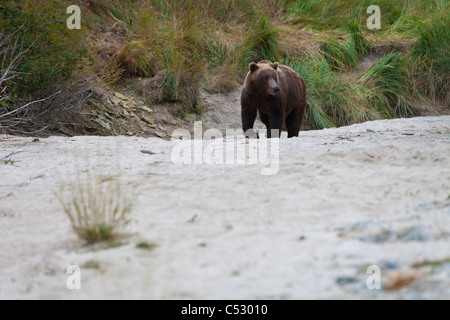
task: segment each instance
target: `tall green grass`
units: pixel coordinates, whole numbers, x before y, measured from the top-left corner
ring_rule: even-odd
[[[249,62],[257,62],[264,59],[272,61],[279,61],[281,58],[281,47],[280,43],[281,35],[281,29],[273,25],[266,16],[262,16],[248,32],[242,49],[243,51],[242,57],[243,57],[242,61],[244,65],[248,65]]]
[[[303,77],[307,85],[307,101],[309,106],[306,117],[306,127],[313,128],[324,128],[343,125],[378,118],[377,113],[370,109],[366,108],[364,104],[362,105],[350,86],[345,84],[342,76],[333,71],[326,58],[321,53],[314,53],[304,60],[298,60],[290,58],[281,61],[292,68]]]
[[[282,61],[301,75],[307,84],[307,101],[310,107],[307,113],[307,127],[322,128],[345,125],[358,122],[383,118],[404,117],[412,115],[408,99],[413,93],[409,90],[411,82],[407,75],[407,70],[401,53],[396,52],[386,55],[364,73],[356,80],[344,80],[343,76],[336,73],[326,57],[320,53],[316,53],[301,61],[291,58]]]
[[[409,10],[416,7],[415,1],[401,0],[394,1],[388,0],[360,0],[356,1],[348,0],[341,0],[337,1],[333,0],[282,0],[281,5],[286,13],[285,18],[289,21],[300,24],[305,24],[312,28],[320,30],[340,28],[345,29],[347,22],[356,18],[359,24],[365,26],[369,15],[365,12],[370,5],[378,5],[382,13],[382,28],[386,29],[392,27],[401,16],[405,8]]]
[[[442,99],[448,106],[450,103],[450,53],[450,15],[447,11],[438,19],[427,25],[422,25],[419,34],[419,38],[410,55],[410,63],[412,71],[416,73],[416,82],[418,87],[426,96],[430,96],[433,100]]]
[[[372,103],[377,112],[384,117],[390,117],[395,116],[406,117],[413,114],[407,102],[409,96],[413,94],[409,89],[413,86],[407,74],[407,67],[401,53],[397,52],[393,52],[382,58],[362,75],[357,83],[369,88],[376,92],[377,96],[368,99],[375,100]]]
[[[330,38],[323,42],[320,48],[321,51],[331,67],[336,70],[344,71],[355,67],[360,57],[367,53],[368,45],[362,34],[361,30],[358,24],[354,22],[350,22],[347,26],[349,34],[344,37],[338,39]]]

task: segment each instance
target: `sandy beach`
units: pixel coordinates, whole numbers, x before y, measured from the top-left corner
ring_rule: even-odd
[[[10,157],[11,161],[0,163],[0,299],[450,299],[450,115],[374,121],[345,127],[301,132],[299,138],[287,139],[285,131],[279,141],[279,170],[274,175],[260,175],[265,164],[174,164],[170,155],[178,142],[157,138],[80,136],[39,138],[0,135],[0,157],[18,149],[25,151]],[[126,237],[119,239],[121,245],[109,249],[85,245],[76,235],[56,196],[62,186],[86,169],[99,174],[120,174],[121,183],[136,191]],[[81,290],[69,290],[66,285],[70,264],[81,267]],[[367,268],[372,265],[380,266],[381,274],[381,289],[369,289]],[[135,247],[140,240],[155,244],[153,249],[145,250]],[[233,141],[220,140],[224,147]]]

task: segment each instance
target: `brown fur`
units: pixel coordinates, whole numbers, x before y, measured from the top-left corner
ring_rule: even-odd
[[[280,136],[283,124],[286,123],[288,133],[288,137],[298,136],[306,107],[306,88],[305,83],[298,73],[286,66],[271,62],[267,60],[262,60],[256,64],[252,62],[249,66],[250,70],[246,77],[244,86],[241,96],[241,113],[243,129],[246,136],[250,136],[254,135],[253,126],[258,110],[262,122],[266,125],[267,131],[267,136],[271,138],[271,129],[278,129],[278,136]]]

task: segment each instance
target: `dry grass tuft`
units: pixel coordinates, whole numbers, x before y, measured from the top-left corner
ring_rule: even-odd
[[[111,241],[122,235],[125,227],[129,222],[129,214],[132,208],[132,198],[123,188],[118,177],[112,176],[107,177],[101,176],[92,176],[89,172],[82,175],[78,174],[75,180],[63,185],[57,193],[57,197],[70,221],[75,232],[78,236],[89,244],[105,241]]]

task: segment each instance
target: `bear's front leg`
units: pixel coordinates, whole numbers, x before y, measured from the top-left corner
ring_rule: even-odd
[[[257,113],[256,108],[254,111],[243,108],[242,112],[241,110],[242,125],[244,136],[250,138],[257,138],[257,133],[253,130],[253,126],[256,118]]]
[[[271,111],[272,111],[270,119],[270,129],[272,130],[268,130],[267,135],[268,139],[272,137],[272,133],[273,129],[278,131],[278,136],[279,138],[281,134],[281,130],[284,122],[284,117],[282,112],[280,108],[276,105],[274,106],[273,106]]]

